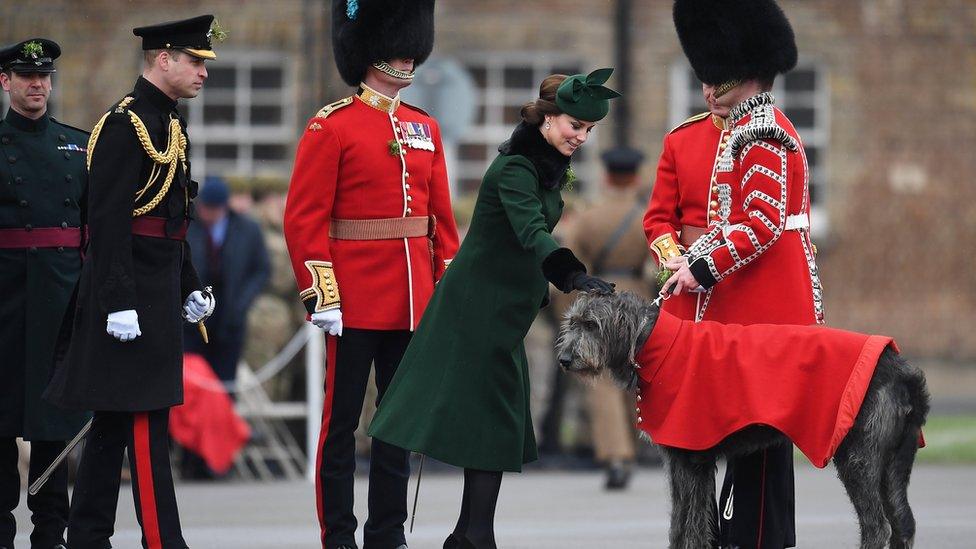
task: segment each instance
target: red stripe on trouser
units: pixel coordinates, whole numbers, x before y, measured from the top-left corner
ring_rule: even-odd
[[[324,497],[322,488],[321,469],[325,442],[329,431],[334,391],[334,382],[336,366],[336,360],[338,337],[326,335],[326,378],[321,427],[319,436],[316,463],[315,476],[316,504],[318,517],[320,525],[320,537],[324,548],[326,539],[327,527],[324,515]]]
[[[133,434],[140,508],[141,512],[143,531],[147,545],[147,549],[162,549],[156,505],[151,457],[148,413],[133,413]]]
[[[760,499],[757,547],[757,549],[762,549],[764,514],[765,509],[764,506],[765,494],[766,472],[767,450],[763,450],[763,461],[761,473]]]

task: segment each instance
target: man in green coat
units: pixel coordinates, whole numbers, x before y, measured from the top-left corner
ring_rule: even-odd
[[[0,548],[12,548],[16,531],[12,512],[19,503],[20,482],[16,436],[31,442],[29,481],[33,481],[45,470],[87,419],[87,413],[67,413],[40,398],[49,378],[55,346],[61,323],[80,273],[83,236],[82,198],[87,184],[85,160],[88,133],[55,121],[46,111],[55,59],[60,55],[60,47],[52,41],[36,37],[4,48],[0,52],[0,83],[10,99],[10,107],[0,125],[0,292],[0,347],[4,355],[0,365]],[[37,495],[26,497],[34,525],[30,546],[36,549],[62,548],[68,515],[67,472],[63,464]]]

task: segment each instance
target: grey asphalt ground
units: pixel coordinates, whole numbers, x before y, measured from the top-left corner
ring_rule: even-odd
[[[668,504],[663,472],[659,469],[640,469],[628,492],[604,493],[600,472],[531,472],[504,476],[495,527],[501,549],[610,548],[666,548],[668,521]],[[177,488],[185,537],[192,549],[313,549],[319,547],[312,485],[300,482],[250,483],[222,482],[214,483],[184,483]],[[916,549],[976,548],[976,466],[917,466],[909,494],[918,522]],[[821,471],[798,461],[796,482],[797,502],[798,548],[857,548],[857,521],[832,467]],[[453,526],[460,498],[461,472],[426,473],[421,488],[421,497],[415,529],[408,537],[411,549],[436,549]],[[113,544],[118,549],[139,548],[140,533],[134,517],[130,488],[124,484],[119,504],[119,516]],[[23,501],[15,514],[20,528],[16,547],[28,547],[29,518]],[[365,516],[366,481],[357,481],[357,512],[362,522]]]

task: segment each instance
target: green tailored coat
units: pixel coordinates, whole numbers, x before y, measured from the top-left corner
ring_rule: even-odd
[[[521,471],[522,464],[535,460],[537,453],[529,406],[529,378],[523,340],[548,292],[547,278],[562,287],[571,272],[585,270],[572,254],[555,241],[550,234],[560,217],[563,205],[559,187],[570,160],[547,144],[536,127],[521,124],[506,143],[484,176],[468,233],[456,257],[442,278],[370,426],[371,436],[460,467],[494,471]]]
[[[10,109],[0,124],[0,297],[0,422],[0,438],[17,437],[38,441],[67,440],[74,436],[88,418],[87,413],[67,412],[43,400],[41,395],[50,378],[60,328],[81,270],[80,231],[84,221],[83,198],[87,184],[85,156],[89,133],[60,123],[46,114],[34,121]]]

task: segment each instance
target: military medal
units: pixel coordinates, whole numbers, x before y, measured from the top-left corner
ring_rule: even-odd
[[[405,144],[411,148],[434,152],[435,150],[432,137],[432,133],[429,125],[425,123],[399,121],[399,125]]]

